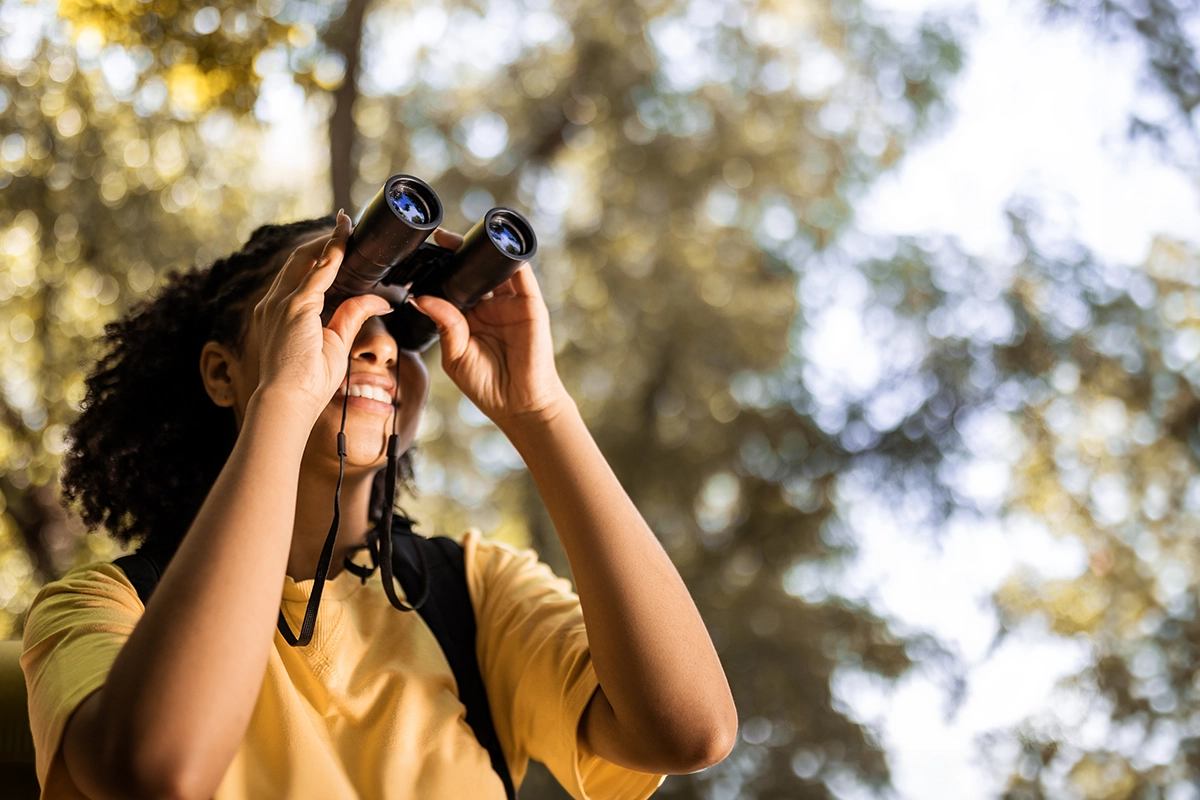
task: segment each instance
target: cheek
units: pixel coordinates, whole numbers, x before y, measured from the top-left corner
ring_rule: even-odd
[[[410,436],[414,435],[427,400],[430,382],[428,371],[418,354],[409,351],[400,351],[398,362],[398,374],[402,395],[401,420],[400,425]]]
[[[427,399],[430,381],[428,371],[419,355],[411,351],[401,350],[398,357],[398,379],[404,400],[406,405],[415,405],[418,409],[424,406]]]

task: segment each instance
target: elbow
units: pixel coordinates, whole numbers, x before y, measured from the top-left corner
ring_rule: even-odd
[[[704,737],[697,737],[695,741],[690,743],[686,749],[682,749],[676,754],[674,768],[668,771],[673,774],[686,774],[698,772],[718,764],[730,754],[736,741],[736,727],[731,731],[723,729],[715,731]]]
[[[98,696],[86,701],[69,723],[61,746],[67,769],[83,793],[98,800],[141,800],[148,797],[157,800],[203,800],[212,796],[222,775],[214,775],[195,754],[197,747],[171,745],[178,737],[144,732],[127,714],[110,712]]]
[[[695,725],[686,736],[681,736],[672,749],[671,768],[665,771],[675,774],[685,774],[697,772],[718,764],[728,756],[736,744],[738,732],[736,712],[731,702],[726,712],[703,724]]]
[[[196,779],[185,770],[163,771],[157,772],[144,772],[136,782],[137,790],[136,797],[158,800],[205,800],[212,797],[215,790],[208,782]]]
[[[135,762],[131,771],[132,784],[137,788],[136,797],[158,800],[210,800],[217,789],[217,783],[212,780],[212,772],[194,758],[169,758],[153,757],[157,754],[149,752]]]
[[[159,752],[156,747],[127,745],[109,750],[105,772],[109,778],[108,785],[120,787],[120,791],[113,796],[129,800],[204,800],[211,798],[216,789],[209,771],[204,769],[192,759],[173,758],[170,754]]]

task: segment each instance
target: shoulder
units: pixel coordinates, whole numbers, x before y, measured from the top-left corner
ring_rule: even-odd
[[[113,563],[104,562],[90,564],[74,568],[59,579],[46,584],[39,592],[31,606],[31,611],[41,605],[48,603],[101,601],[105,600],[141,607],[136,590],[124,572]]]
[[[468,572],[472,569],[485,569],[494,562],[498,564],[515,557],[520,557],[521,551],[510,545],[493,538],[485,537],[479,529],[473,528],[468,530],[457,540],[464,551]],[[525,552],[533,553],[532,549]]]
[[[24,637],[26,651],[38,640],[68,625],[80,623],[110,624],[120,626],[122,622],[133,622],[143,614],[144,608],[133,586],[120,568],[110,563],[97,563],[74,568],[58,580],[46,584],[35,597],[27,614]]]
[[[468,586],[477,609],[491,600],[502,597],[510,601],[524,597],[535,596],[544,598],[548,594],[575,599],[570,582],[555,575],[549,566],[540,561],[536,552],[528,548],[521,549],[493,538],[484,537],[477,529],[467,531],[460,540],[464,553],[464,563]]]

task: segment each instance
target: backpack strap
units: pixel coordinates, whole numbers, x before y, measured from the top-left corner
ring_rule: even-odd
[[[157,561],[140,550],[134,553],[115,559],[112,563],[123,571],[128,579],[133,585],[143,605],[147,605],[161,577],[161,570]]]
[[[415,566],[421,547],[428,572],[429,596],[418,612],[434,634],[454,674],[460,700],[467,709],[466,719],[481,745],[488,751],[493,767],[502,780],[508,800],[514,800],[516,794],[506,760],[496,733],[477,658],[476,645],[477,626],[467,583],[463,548],[453,539],[442,537],[427,538],[406,530],[393,530],[393,573],[408,597],[416,596],[423,581]]]

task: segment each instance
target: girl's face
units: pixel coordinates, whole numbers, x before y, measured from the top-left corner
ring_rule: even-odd
[[[403,453],[414,441],[429,387],[428,372],[418,353],[399,349],[380,317],[371,317],[361,328],[351,348],[350,393],[346,411],[347,468],[378,468],[386,463],[387,440],[392,431],[393,398],[398,384],[395,427]],[[201,371],[210,396],[216,404],[233,408],[239,431],[243,423],[248,403],[259,383],[259,345],[257,325],[250,310],[266,290],[266,285],[247,305],[248,318],[240,355],[212,341],[206,345],[201,357]],[[338,391],[322,411],[309,436],[302,466],[337,472],[339,462],[336,443],[347,389],[344,381]],[[281,267],[291,251],[287,250],[277,259]]]

